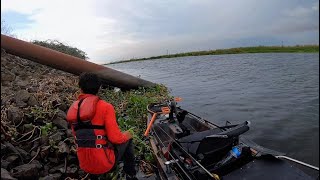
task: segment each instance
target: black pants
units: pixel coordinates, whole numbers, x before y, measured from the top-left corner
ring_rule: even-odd
[[[108,172],[115,170],[116,166],[117,166],[119,161],[123,161],[124,162],[124,166],[123,169],[125,173],[131,176],[137,175],[136,174],[135,165],[134,152],[132,139],[131,139],[126,142],[122,144],[117,144],[112,146],[114,146],[115,160],[114,167]],[[90,179],[94,180],[99,179],[99,175],[90,174]]]
[[[135,159],[133,145],[132,139],[131,139],[126,142],[126,143],[115,145],[114,146],[115,155],[116,161],[114,166],[116,166],[119,161],[123,161],[124,162],[124,166],[123,169],[126,174],[131,175],[131,176],[136,175],[135,164]]]

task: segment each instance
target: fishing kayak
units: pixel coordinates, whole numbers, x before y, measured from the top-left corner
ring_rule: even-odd
[[[177,102],[173,100],[162,103],[151,103],[147,108],[149,115],[147,122],[147,129],[144,135],[148,138],[156,160],[157,162],[159,179],[165,179],[174,180],[178,179],[189,180],[204,180],[208,179],[221,180],[237,180],[241,179],[246,180],[286,180],[284,179],[309,180],[314,179],[295,166],[296,163],[319,172],[319,168],[286,156],[284,153],[265,148],[242,136],[246,132],[250,129],[250,122],[248,121],[238,124],[227,124],[223,126],[219,126],[177,106]]]

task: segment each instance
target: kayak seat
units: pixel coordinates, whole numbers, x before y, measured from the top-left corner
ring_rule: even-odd
[[[206,159],[211,161],[219,161],[223,156],[227,154],[230,149],[235,145],[238,144],[239,139],[239,135],[249,130],[249,122],[245,122],[223,131],[222,128],[216,128],[200,132],[195,133],[184,137],[178,140],[178,141],[184,149],[193,156],[199,159]],[[215,137],[210,137],[210,135],[226,135],[228,136],[223,138]]]

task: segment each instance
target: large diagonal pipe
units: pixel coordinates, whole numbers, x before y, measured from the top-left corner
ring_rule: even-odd
[[[93,72],[99,75],[102,79],[104,84],[109,85],[123,89],[135,89],[139,87],[145,87],[154,86],[155,84],[151,82],[126,74],[104,66],[100,65],[69,55],[50,49],[37,45],[14,38],[1,34],[1,47],[7,51],[8,53],[16,55],[50,67],[77,75],[81,74],[83,72]]]

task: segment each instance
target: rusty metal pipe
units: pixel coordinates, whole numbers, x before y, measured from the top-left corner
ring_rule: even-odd
[[[79,75],[83,72],[91,72],[95,73],[101,77],[104,84],[109,85],[123,89],[135,89],[139,87],[145,87],[154,86],[155,84],[151,82],[123,73],[107,67],[100,65],[66,54],[47,48],[27,42],[14,38],[1,34],[1,47],[7,51],[8,53],[22,57],[47,66],[77,75]]]

